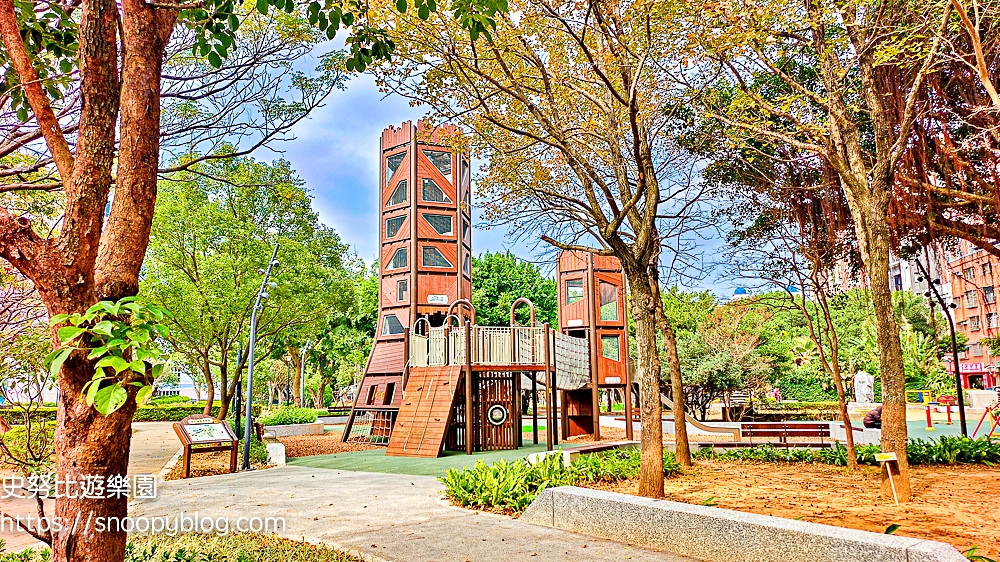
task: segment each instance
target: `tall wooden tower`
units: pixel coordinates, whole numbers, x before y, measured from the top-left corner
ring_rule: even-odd
[[[558,263],[559,328],[562,333],[587,340],[590,353],[590,386],[580,390],[564,392],[563,437],[593,433],[599,439],[599,411],[598,388],[624,388],[626,419],[631,419],[630,371],[628,367],[629,347],[627,336],[627,317],[625,307],[625,282],[622,268],[617,258],[578,251],[565,251],[560,253]],[[626,423],[628,438],[631,439],[631,424]]]
[[[458,133],[454,125],[431,129],[419,120],[416,125],[406,121],[400,128],[392,126],[383,131],[380,145],[379,216],[380,265],[379,314],[375,340],[344,439],[382,443],[387,443],[403,396],[405,333],[420,318],[426,318],[431,326],[442,325],[450,303],[471,297],[471,171],[468,156],[455,152],[445,145],[445,138]]]

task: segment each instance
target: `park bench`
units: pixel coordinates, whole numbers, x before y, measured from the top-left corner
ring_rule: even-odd
[[[755,446],[754,438],[758,438],[758,444],[767,443],[775,443],[783,445],[787,448],[799,446],[812,447],[829,447],[833,444],[824,440],[831,437],[831,431],[828,423],[824,422],[750,422],[741,425],[741,436],[749,441],[750,446]],[[790,442],[788,438],[818,438],[819,442],[812,441],[804,442]],[[773,439],[777,437],[777,443]]]

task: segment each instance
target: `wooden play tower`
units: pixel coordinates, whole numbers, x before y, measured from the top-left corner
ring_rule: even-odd
[[[551,448],[562,438],[584,434],[599,436],[598,387],[627,387],[629,370],[623,278],[617,260],[583,253],[563,253],[559,260],[559,329],[535,322],[534,307],[526,298],[512,304],[509,326],[478,326],[471,300],[471,240],[469,163],[466,155],[453,153],[442,141],[456,132],[453,128],[430,130],[420,122],[386,129],[382,136],[381,216],[380,221],[381,262],[378,330],[344,435],[344,440],[387,445],[387,456],[437,457],[445,450],[472,452],[521,448],[524,394],[532,411],[533,439],[537,444],[540,393],[544,392],[546,444]],[[527,326],[516,325],[514,313],[518,306],[529,307],[531,320]],[[631,417],[631,400],[626,401],[626,416]]]
[[[380,444],[387,444],[403,399],[403,376],[406,364],[405,330],[421,317],[432,326],[441,326],[451,302],[471,296],[471,177],[468,155],[454,152],[444,141],[457,132],[453,125],[430,129],[421,121],[415,125],[407,121],[400,127],[389,127],[383,131],[380,146],[380,218],[379,225],[380,259],[379,315],[375,338],[344,437]]]

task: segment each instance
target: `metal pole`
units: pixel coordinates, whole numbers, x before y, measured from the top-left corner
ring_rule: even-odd
[[[945,303],[943,298],[936,288],[935,283],[923,265],[918,259],[916,263],[922,274],[928,281],[929,290],[935,297],[942,309],[946,311],[946,317],[948,321],[952,345],[952,352],[957,394],[957,399],[959,408],[960,426],[963,437],[968,437],[963,391],[957,345],[955,326],[951,310]]]
[[[250,450],[252,426],[252,400],[256,337],[256,330],[259,310],[262,306],[261,302],[264,297],[272,269],[278,263],[276,258],[280,245],[276,243],[271,259],[268,264],[264,278],[256,299],[252,312],[249,343],[248,348],[248,380],[244,435],[244,444],[242,470],[252,470],[250,463]]]
[[[237,356],[237,368],[238,370],[236,376],[237,379],[236,390],[234,398],[234,418],[235,432],[238,436],[242,434],[241,420],[242,390],[242,386],[240,365],[240,361],[242,358],[243,351],[241,346],[239,346]]]
[[[474,430],[473,413],[473,381],[471,339],[471,324],[467,319],[464,326],[465,348],[465,369],[466,373],[465,378],[466,418],[466,451],[468,455],[471,455],[475,449],[473,439]]]
[[[551,382],[549,375],[551,356],[550,329],[547,323],[543,325],[544,331],[544,339],[545,343],[544,348],[545,360],[544,375],[546,390],[546,438],[547,450],[553,450],[553,435],[554,431],[552,422],[553,418],[552,411],[553,411],[549,389]]]
[[[303,349],[301,362],[300,385],[300,406],[305,408],[305,394],[306,372],[306,359],[311,345],[309,341],[307,340]]]

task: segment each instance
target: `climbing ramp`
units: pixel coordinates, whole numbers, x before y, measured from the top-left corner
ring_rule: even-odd
[[[449,419],[459,395],[457,391],[463,372],[461,366],[441,366],[412,369],[405,386],[403,398],[389,442],[386,454],[390,456],[401,456],[434,458],[438,456],[444,443],[449,427]]]

